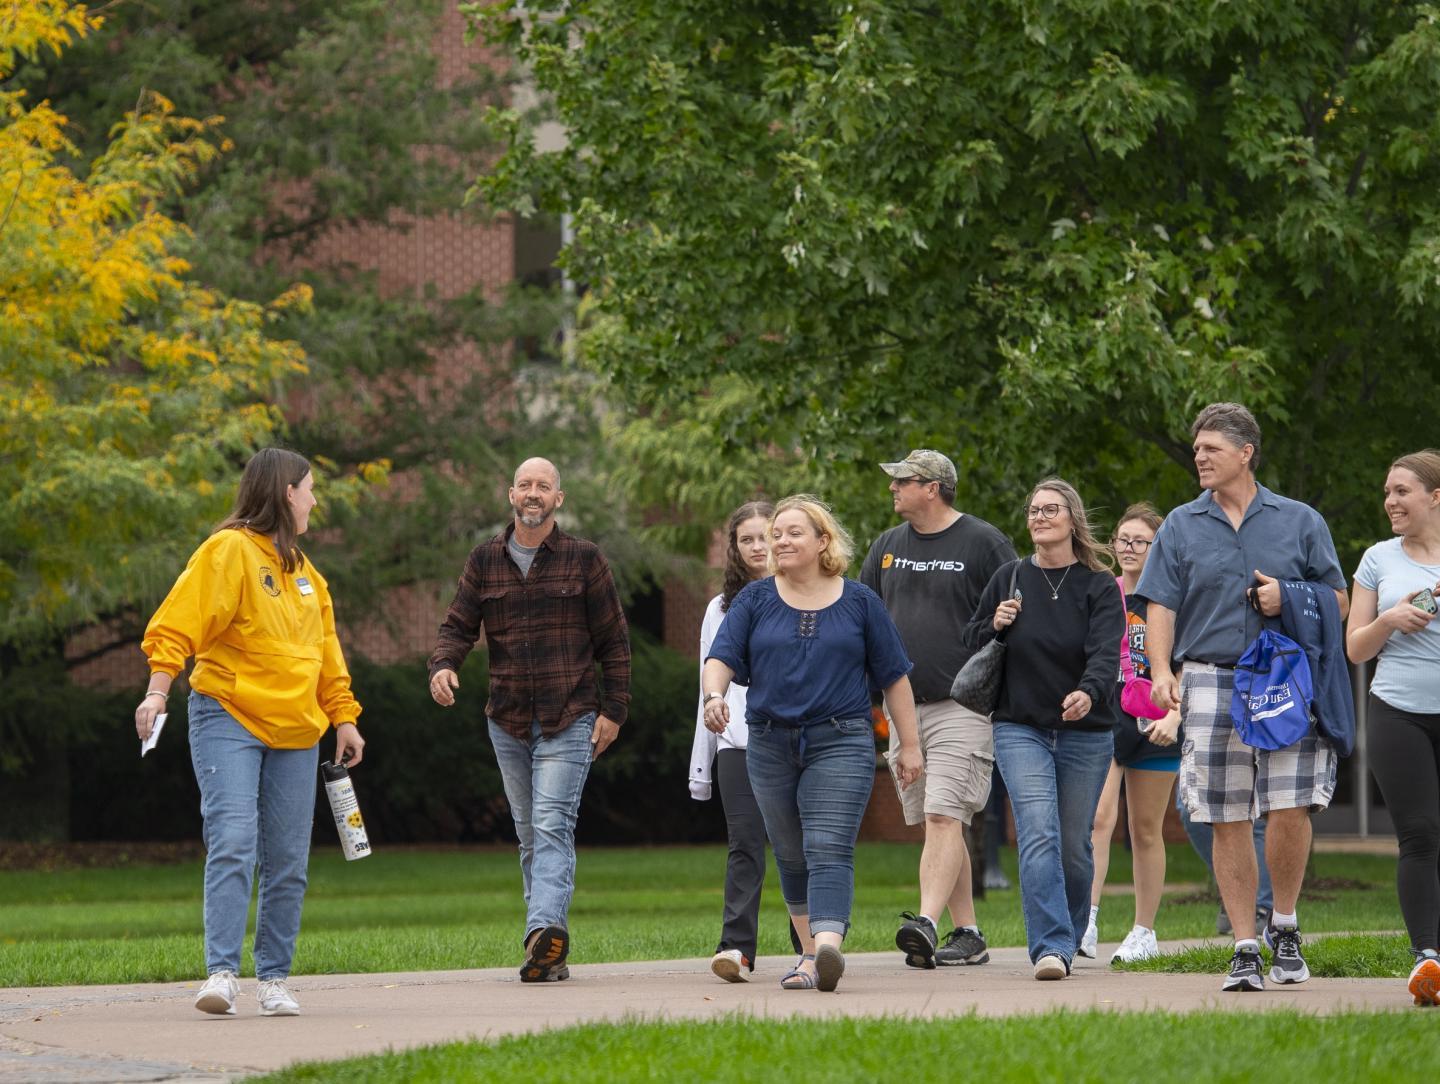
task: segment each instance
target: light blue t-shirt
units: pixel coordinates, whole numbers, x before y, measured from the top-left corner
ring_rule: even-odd
[[[1404,711],[1426,714],[1440,713],[1440,618],[1422,630],[1408,635],[1393,631],[1379,653],[1371,688],[1372,693],[1391,706]],[[1354,578],[1360,586],[1376,591],[1378,612],[1383,612],[1405,598],[1440,581],[1440,566],[1420,564],[1405,554],[1400,537],[1374,544],[1364,553]]]

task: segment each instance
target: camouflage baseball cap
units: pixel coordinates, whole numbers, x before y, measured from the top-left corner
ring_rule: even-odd
[[[930,449],[915,449],[903,461],[880,464],[882,470],[893,478],[916,477],[928,481],[936,481],[953,486],[957,484],[957,473],[951,460],[940,452]]]

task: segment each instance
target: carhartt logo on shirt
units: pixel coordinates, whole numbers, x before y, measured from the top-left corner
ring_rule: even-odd
[[[964,561],[940,560],[925,560],[917,561],[907,558],[899,557],[887,552],[883,557],[881,563],[882,569],[888,569],[892,567],[903,570],[922,573],[931,572],[951,572],[960,573],[965,571],[966,567]]]

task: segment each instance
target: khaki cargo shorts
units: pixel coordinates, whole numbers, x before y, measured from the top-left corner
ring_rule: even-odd
[[[988,716],[976,713],[947,698],[939,701],[916,705],[919,735],[926,768],[918,780],[902,791],[897,777],[894,762],[898,747],[898,735],[892,721],[890,729],[890,749],[887,759],[907,825],[921,824],[927,814],[944,815],[968,825],[976,812],[984,808],[989,797],[994,759],[993,729]]]

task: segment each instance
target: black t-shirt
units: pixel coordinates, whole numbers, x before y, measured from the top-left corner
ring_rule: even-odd
[[[1028,556],[1021,561],[1015,587],[1022,593],[1022,612],[1006,632],[1002,691],[993,719],[1044,728],[1088,730],[1109,730],[1119,718],[1117,682],[1119,647],[1124,625],[1121,594],[1112,573],[1090,570],[1078,562],[1063,569],[1039,569]],[[994,638],[993,616],[1001,600],[1008,596],[1012,567],[1008,564],[997,570],[984,591],[966,638],[976,648]],[[1062,701],[1077,688],[1090,696],[1093,707],[1087,716],[1072,722],[1061,721]]]
[[[955,523],[938,532],[923,535],[906,522],[881,534],[869,550],[859,579],[880,596],[901,634],[907,653],[915,665],[910,677],[916,700],[923,702],[947,698],[956,673],[974,652],[964,641],[964,629],[974,615],[981,592],[996,569],[1016,556],[1010,540],[989,522],[963,514]]]

